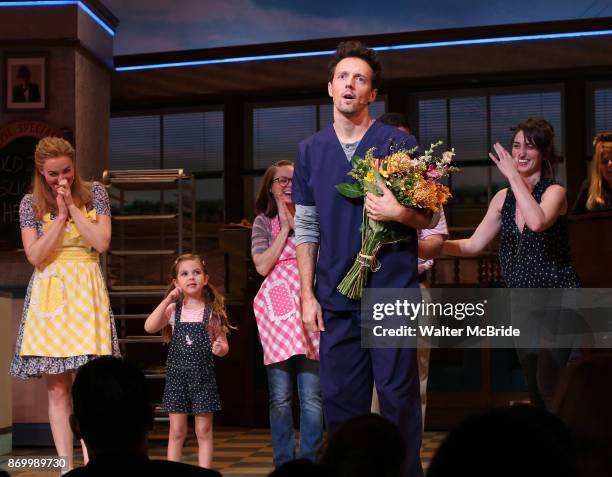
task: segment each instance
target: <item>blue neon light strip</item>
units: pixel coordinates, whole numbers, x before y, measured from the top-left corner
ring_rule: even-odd
[[[10,2],[1,2],[0,7],[11,7],[34,6],[52,6],[73,5],[77,5],[98,24],[108,32],[112,37],[116,33],[86,5],[82,1],[74,0],[41,0],[39,1]]]
[[[376,47],[371,48],[377,51],[388,51],[410,49],[431,48],[435,47],[469,45],[478,44],[503,43],[518,41],[525,41],[572,38],[612,35],[612,30],[580,32],[549,34],[541,34],[475,39],[406,44],[390,46]],[[326,50],[322,51],[282,54],[262,55],[204,60],[131,66],[116,67],[116,72],[180,67],[209,65],[278,59],[300,58],[329,55],[333,54],[336,50]]]
[[[115,34],[114,30],[112,29],[97,16],[87,5],[80,1],[78,1],[78,3],[79,7],[83,9],[84,12],[88,14],[91,18],[103,28],[112,36],[116,35]]]
[[[263,60],[276,59],[298,58],[329,55],[333,54],[336,50],[326,50],[324,51],[320,51],[300,53],[263,55],[217,59],[209,60],[200,60],[183,62],[167,63],[147,65],[116,67],[116,71],[125,71],[138,70],[192,66],[231,63],[237,63]]]
[[[541,34],[503,37],[487,38],[467,40],[459,40],[425,43],[409,44],[371,48],[377,51],[387,51],[409,49],[449,46],[469,45],[476,44],[503,43],[518,41],[524,41],[571,38],[612,35],[612,30],[605,30],[601,31],[579,32],[551,34]]]

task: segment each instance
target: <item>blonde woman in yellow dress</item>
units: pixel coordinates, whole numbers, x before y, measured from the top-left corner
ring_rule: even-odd
[[[58,456],[68,456],[71,467],[73,437],[69,424],[69,417],[72,411],[70,392],[73,372],[88,361],[102,355],[120,355],[115,328],[106,287],[100,270],[99,255],[107,250],[111,237],[110,205],[107,192],[101,184],[84,182],[77,173],[74,148],[62,138],[46,137],[38,143],[35,153],[35,167],[32,193],[23,197],[20,207],[20,224],[23,244],[28,261],[35,267],[27,292],[13,360],[10,371],[13,376],[28,378],[45,375],[48,394],[49,420]]]

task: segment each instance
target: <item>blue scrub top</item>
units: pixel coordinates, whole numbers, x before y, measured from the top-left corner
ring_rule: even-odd
[[[331,125],[299,143],[293,178],[292,193],[294,202],[301,205],[316,206],[319,216],[320,237],[319,254],[315,277],[315,294],[323,309],[335,311],[359,310],[361,302],[348,299],[338,292],[336,288],[352,265],[361,247],[360,229],[362,221],[363,199],[350,199],[341,195],[334,187],[340,183],[354,180],[347,175],[351,168],[335,131]],[[418,288],[417,257],[418,252],[416,231],[413,230],[409,240],[382,247],[377,255],[381,268],[376,273],[369,272],[367,288]],[[370,147],[376,147],[375,157],[383,157],[389,154],[391,145],[400,145],[407,149],[417,146],[414,136],[409,136],[395,128],[374,121],[361,140],[355,154],[363,158]]]

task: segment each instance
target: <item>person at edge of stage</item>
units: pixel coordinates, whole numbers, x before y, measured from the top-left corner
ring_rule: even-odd
[[[591,171],[590,178],[584,181],[576,200],[572,209],[572,214],[579,214],[612,209],[612,132],[604,132],[596,135],[593,141],[594,149],[594,153],[591,165]]]

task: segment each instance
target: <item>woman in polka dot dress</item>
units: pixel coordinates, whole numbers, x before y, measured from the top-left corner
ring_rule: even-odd
[[[253,303],[268,379],[270,419],[274,463],[275,468],[295,458],[295,440],[293,424],[292,402],[294,381],[296,380],[300,405],[300,457],[314,460],[322,440],[322,414],[318,359],[319,333],[305,331],[301,319],[299,276],[296,257],[296,246],[293,228],[294,205],[291,197],[293,170],[293,162],[281,161],[269,167],[264,175],[256,202],[257,216],[253,224],[252,243],[252,255],[257,272],[266,277]]]
[[[223,297],[210,285],[205,263],[199,255],[185,254],[177,258],[172,269],[172,282],[167,295],[145,322],[145,330],[151,334],[160,331],[170,342],[167,364],[166,384],[161,409],[169,413],[170,423],[167,457],[170,461],[180,461],[184,442],[187,432],[187,414],[195,414],[195,429],[199,447],[198,462],[201,467],[210,468],[212,464],[213,439],[212,434],[213,413],[221,409],[215,375],[213,356],[225,356],[229,350],[227,335],[230,328],[225,309]]]
[[[509,288],[579,288],[580,284],[570,258],[567,222],[568,203],[565,189],[545,174],[552,173],[552,162],[556,156],[554,152],[554,130],[546,120],[530,118],[517,126],[512,142],[512,154],[497,143],[493,146],[496,154],[489,154],[494,163],[510,183],[510,187],[500,190],[493,198],[484,218],[470,238],[444,242],[443,254],[462,256],[478,255],[501,232],[499,255],[503,278]],[[533,404],[544,406],[553,393],[559,368],[566,364],[570,350],[542,350],[535,352],[518,352],[526,376],[529,392]]]

